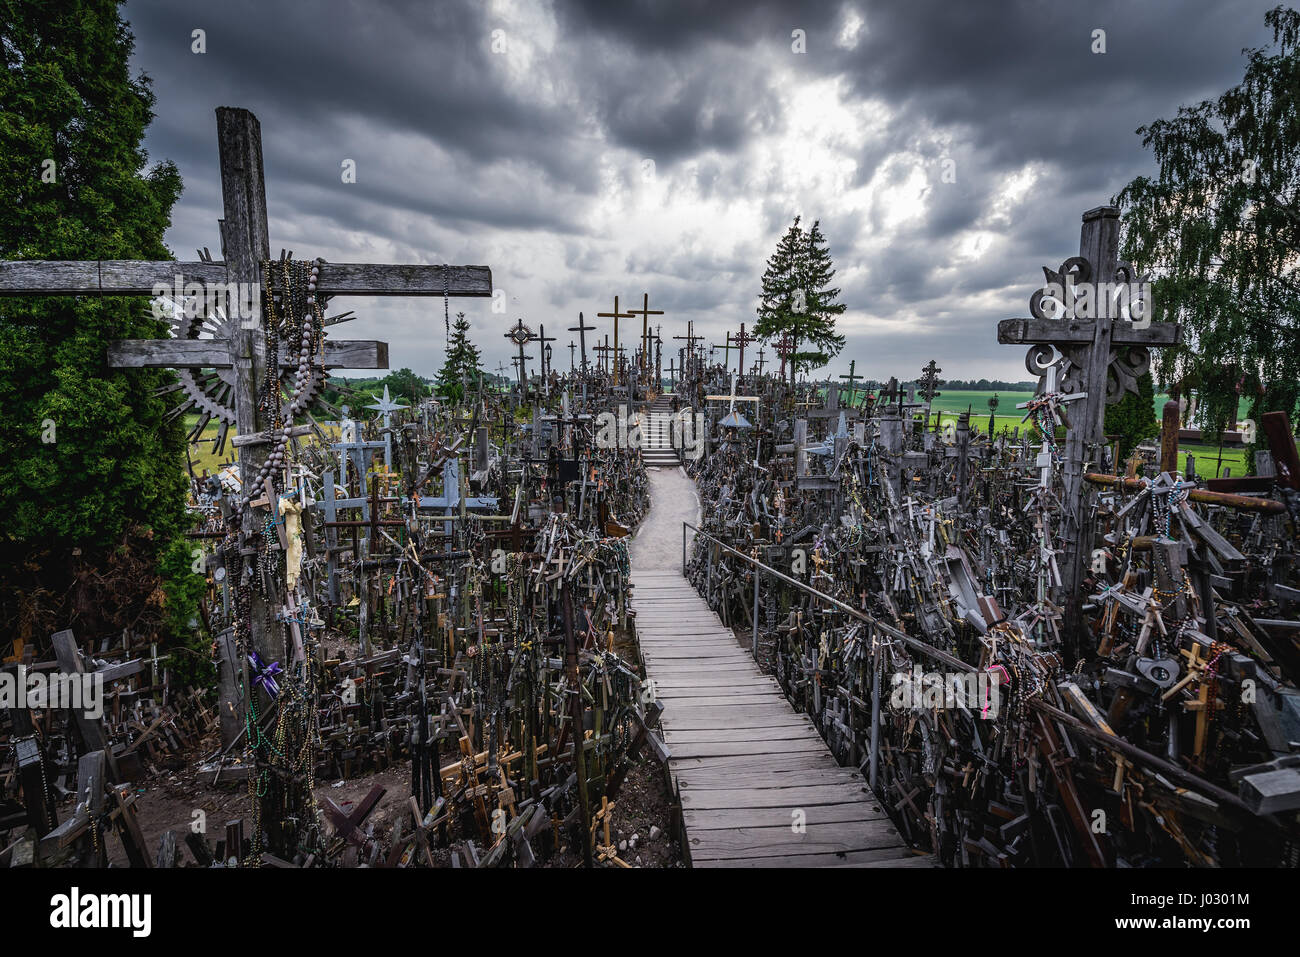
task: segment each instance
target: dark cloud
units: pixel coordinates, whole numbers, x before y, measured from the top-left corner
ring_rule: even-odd
[[[336,260],[486,263],[492,267],[504,312],[482,299],[451,304],[467,313],[491,367],[509,357],[503,332],[517,315],[558,330],[648,290],[668,336],[693,319],[711,343],[751,320],[764,261],[794,215],[821,220],[840,270],[849,346],[828,373],[844,372],[851,357],[877,378],[910,375],[933,355],[952,376],[1020,376],[1020,351],[995,345],[996,320],[1023,313],[1042,264],[1055,265],[1076,251],[1079,215],[1153,167],[1134,130],[1240,80],[1242,47],[1267,43],[1262,14],[1277,0],[996,4],[939,0],[875,3],[571,2],[567,3],[391,2],[270,3],[252,0],[205,4],[133,0],[124,9],[136,37],[135,65],[151,74],[159,103],[147,144],[152,158],[176,161],[187,183],[167,239],[182,259],[202,244],[216,249],[220,199],[213,108],[246,106],[261,118],[273,244]],[[442,303],[394,301],[347,303],[361,315],[344,334],[388,339],[394,361],[431,374],[442,361]],[[854,45],[839,38],[854,10],[863,20]],[[340,182],[342,160],[356,160],[357,183]],[[190,52],[194,29],[206,30],[207,53]],[[1095,29],[1106,30],[1106,54],[1090,52]],[[790,48],[794,30],[804,31],[806,53]],[[957,182],[942,182],[943,161],[952,162]]]

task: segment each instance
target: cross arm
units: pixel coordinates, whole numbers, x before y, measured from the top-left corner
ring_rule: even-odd
[[[998,342],[1002,344],[1065,343],[1090,344],[1094,339],[1095,320],[1047,320],[1028,318],[1002,319],[998,324]],[[1117,345],[1141,345],[1157,347],[1171,346],[1181,341],[1181,327],[1175,323],[1153,323],[1143,329],[1126,320],[1118,320],[1113,322],[1111,341]]]
[[[165,339],[161,340],[117,340],[109,344],[108,363],[111,368],[181,368],[190,367],[213,368],[231,368],[233,364],[228,341],[221,339]],[[389,369],[388,343],[365,340],[326,340],[323,365],[327,368],[376,369]],[[296,357],[282,357],[281,367],[296,365]]]
[[[0,295],[80,295],[84,294],[151,295],[156,286],[174,287],[178,275],[184,283],[227,283],[227,269],[223,262],[145,261],[141,260],[69,261],[16,260],[0,262]],[[324,263],[321,268],[317,289],[323,295],[442,296],[445,282],[447,295],[458,297],[486,297],[492,294],[491,268],[484,266],[457,266]]]
[[[0,295],[81,295],[86,294],[151,295],[155,286],[162,285],[172,288],[178,274],[185,282],[208,283],[223,283],[227,281],[226,264],[219,262],[199,262],[116,260],[112,261],[63,261],[19,260],[0,262]]]

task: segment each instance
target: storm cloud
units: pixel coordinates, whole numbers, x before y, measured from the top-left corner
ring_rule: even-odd
[[[1021,349],[996,345],[996,321],[1025,313],[1042,270],[1077,252],[1080,213],[1110,200],[1133,177],[1154,171],[1136,128],[1240,81],[1243,48],[1268,43],[1262,15],[1274,2],[995,3],[918,0],[885,3],[543,2],[376,2],[191,4],[138,0],[124,7],[136,40],[134,65],[152,78],[158,106],[146,143],[152,158],[174,160],[186,183],[166,240],[181,259],[202,245],[216,249],[220,199],[214,108],[250,108],[261,120],[273,249],[338,261],[488,264],[507,310],[495,314],[488,300],[459,300],[491,370],[512,354],[503,334],[516,318],[559,331],[598,313],[648,294],[666,336],[682,334],[689,319],[711,344],[752,321],[764,262],[794,215],[821,222],[837,266],[848,347],[821,375],[846,372],[850,358],[871,377],[912,376],[932,356],[952,377],[1024,378]],[[441,364],[444,338],[441,301],[349,300],[359,314],[345,334],[388,340],[393,363],[431,376]],[[568,333],[560,331],[555,363],[567,368]],[[343,161],[355,161],[356,183],[342,182]],[[207,52],[193,53],[193,31],[203,30]],[[1105,30],[1105,53],[1093,53],[1096,30]]]

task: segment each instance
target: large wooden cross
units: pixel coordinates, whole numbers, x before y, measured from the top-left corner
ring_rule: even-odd
[[[223,204],[220,228],[224,261],[95,261],[84,262],[0,261],[0,295],[91,295],[152,296],[158,286],[173,288],[178,275],[209,290],[219,288],[230,306],[232,283],[263,289],[262,263],[271,259],[259,121],[249,110],[224,107],[216,110]],[[261,323],[230,319],[222,324],[225,336],[209,339],[124,340],[112,343],[107,356],[109,367],[164,367],[185,370],[234,370],[229,379],[243,488],[253,490],[271,442],[258,406],[258,391],[266,373],[267,357]],[[491,296],[491,272],[484,266],[385,265],[323,263],[315,293],[319,296]],[[325,341],[325,367],[388,368],[386,342],[333,342]],[[235,675],[241,663],[221,662],[220,693],[223,744],[230,745],[243,727],[244,717]],[[263,601],[256,596],[250,622],[252,646],[268,662],[284,657],[284,649],[268,647]],[[252,508],[245,508],[240,547],[258,531]]]
[[[650,310],[648,304],[648,292],[643,297],[643,304],[640,310],[629,309],[629,314],[633,316],[639,315],[643,318],[642,343],[642,350],[640,360],[640,367],[643,377],[648,371],[649,366],[648,353],[648,345],[651,338],[648,332],[648,316],[653,315],[664,315],[664,310]]]
[[[1180,327],[1173,323],[1144,324],[1123,318],[1054,318],[1043,308],[1044,294],[1042,290],[1029,300],[1032,317],[1001,320],[997,329],[1000,344],[1031,344],[1026,359],[1027,369],[1040,377],[1040,393],[1046,386],[1048,369],[1054,367],[1059,388],[1069,393],[1084,393],[1086,397],[1071,410],[1063,467],[1065,517],[1060,529],[1065,547],[1062,589],[1065,598],[1067,651],[1077,654],[1083,640],[1082,579],[1090,561],[1094,529],[1094,505],[1083,477],[1087,463],[1097,460],[1104,446],[1103,422],[1106,405],[1118,402],[1127,391],[1137,391],[1137,379],[1150,368],[1150,349],[1172,346],[1180,340]],[[1079,288],[1084,284],[1132,283],[1139,280],[1132,266],[1119,260],[1119,209],[1104,205],[1083,213],[1079,256],[1066,261],[1056,273],[1044,268],[1048,281],[1061,289]]]
[[[575,332],[579,332],[579,337],[581,360],[581,369],[585,375],[587,368],[587,352],[585,342],[585,332],[595,330],[595,326],[585,326],[582,311],[579,314],[579,324],[575,327],[569,327],[567,331]]]
[[[613,354],[617,357],[619,347],[618,324],[620,318],[634,318],[635,314],[629,311],[625,313],[619,311],[619,296],[614,297],[614,307],[612,313],[597,313],[596,318],[610,318],[614,319],[613,332],[614,339],[613,346]],[[615,358],[613,372],[613,380],[616,387],[619,382],[619,372],[617,360]]]

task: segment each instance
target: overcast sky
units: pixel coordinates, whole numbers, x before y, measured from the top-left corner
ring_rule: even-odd
[[[948,377],[1025,379],[1023,348],[996,344],[996,321],[1025,314],[1042,269],[1077,253],[1080,215],[1154,167],[1135,129],[1240,82],[1244,48],[1268,42],[1262,15],[1276,0],[982,3],[977,0],[807,3],[634,2],[329,2],[132,0],[124,9],[136,38],[134,64],[152,77],[158,105],[146,144],[152,159],[174,160],[186,183],[166,241],[182,260],[201,245],[219,251],[220,192],[214,108],[247,107],[261,120],[272,247],[341,262],[463,263],[489,265],[506,312],[484,299],[457,299],[492,371],[512,354],[504,333],[517,317],[557,337],[555,362],[566,368],[578,312],[610,331],[594,314],[648,295],[666,336],[684,334],[689,319],[711,344],[753,321],[764,262],[795,215],[822,222],[838,272],[847,348],[821,375],[846,372],[851,358],[871,377],[910,379],[933,357]],[[445,341],[441,299],[347,299],[335,303],[363,317],[336,329],[341,337],[387,339],[392,363],[431,376],[441,364]],[[342,183],[343,161],[356,161],[356,183]],[[205,30],[206,53],[191,52],[195,29]],[[1105,30],[1105,54],[1092,53],[1094,30]]]

